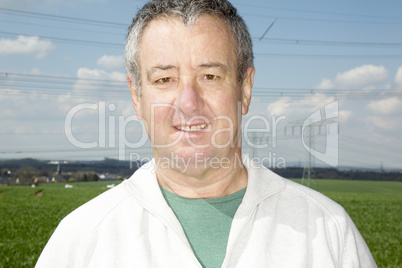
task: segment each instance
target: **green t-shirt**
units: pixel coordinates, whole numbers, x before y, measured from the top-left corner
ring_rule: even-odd
[[[227,242],[233,218],[244,196],[246,189],[241,190],[233,194],[219,198],[207,199],[194,199],[184,198],[170,192],[162,187],[160,187],[164,198],[172,209],[182,226],[189,242],[196,256],[203,267],[211,268],[216,267],[221,267],[226,253]]]

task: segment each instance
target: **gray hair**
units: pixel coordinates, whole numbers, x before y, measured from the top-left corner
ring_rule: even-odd
[[[231,32],[236,44],[236,51],[238,74],[239,83],[241,84],[248,67],[253,66],[253,53],[251,37],[247,27],[245,23],[231,3],[226,0],[151,0],[140,10],[134,18],[128,30],[125,47],[125,66],[127,71],[132,77],[139,96],[141,92],[141,82],[139,56],[139,49],[142,35],[147,25],[153,20],[160,18],[179,17],[186,26],[192,26],[200,15],[212,15],[223,19]]]

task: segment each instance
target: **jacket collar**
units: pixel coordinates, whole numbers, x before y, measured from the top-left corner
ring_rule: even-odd
[[[248,180],[247,189],[245,195],[243,199],[243,203],[248,206],[253,206],[257,205],[260,201],[279,192],[284,189],[286,185],[286,181],[281,177],[262,165],[256,161],[249,158],[246,154],[243,157],[243,162],[248,172]]]
[[[130,196],[137,200],[137,202],[145,209],[158,218],[167,226],[173,229],[179,236],[184,245],[191,251],[191,247],[188,241],[181,225],[174,213],[165,200],[163,196],[157,181],[155,160],[153,159],[135,172],[124,184],[125,188],[128,192]]]
[[[156,178],[156,172],[155,159],[142,166],[134,173],[130,179],[126,181],[123,185],[130,195],[140,203],[142,207],[158,218],[177,233],[187,249],[191,252],[191,247],[188,241],[181,225],[174,213],[165,200],[162,194]],[[237,211],[233,220],[228,242],[228,248],[232,248],[253,211],[261,201],[283,190],[286,185],[286,181],[282,178],[266,168],[255,162],[244,155],[242,161],[248,172],[248,180],[246,192],[242,202]]]
[[[156,214],[163,215],[167,213],[170,209],[163,196],[159,187],[156,177],[156,169],[155,160],[153,160],[144,165],[134,173],[130,179],[126,183],[126,187],[134,198],[138,200],[143,206],[145,208]],[[251,159],[247,155],[243,155],[242,161],[248,172],[248,179],[247,188],[242,205],[243,209],[249,209],[257,205],[262,200],[284,189],[286,182],[283,178]]]

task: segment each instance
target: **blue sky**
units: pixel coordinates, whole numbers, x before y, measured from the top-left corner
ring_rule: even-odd
[[[322,121],[321,132],[314,126],[314,150],[324,153],[334,145],[339,166],[374,168],[402,168],[402,50],[402,1],[311,1],[232,1],[248,24],[254,43],[256,75],[251,111],[243,119],[250,129],[264,129],[264,122],[269,124],[269,137],[261,133],[248,133],[249,140],[254,143],[269,140],[268,148],[248,148],[246,143],[244,151],[269,161],[274,165],[285,162],[287,166],[304,164],[307,158],[307,151],[304,145],[313,146],[298,134],[301,123],[318,110],[324,119],[324,107],[337,103],[337,116],[334,121]],[[125,83],[125,71],[122,60],[126,30],[137,10],[146,1],[110,0],[36,0],[0,0],[0,158],[17,158],[30,157],[53,160],[120,158],[129,159],[130,153],[144,158],[151,157],[149,143],[145,143],[141,123],[130,120],[134,114],[128,89]],[[74,139],[89,148],[79,148],[68,138],[70,131]],[[139,148],[119,148],[119,144],[144,144]],[[329,137],[336,134],[338,143],[330,145]],[[325,159],[316,159],[315,164],[328,166]],[[339,134],[333,128],[335,120],[339,127]],[[72,115],[70,125],[66,126],[68,115]],[[265,36],[262,35],[275,20],[273,25]],[[328,134],[326,124],[332,127]]]

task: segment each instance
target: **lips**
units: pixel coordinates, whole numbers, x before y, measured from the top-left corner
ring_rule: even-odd
[[[200,131],[206,128],[208,124],[205,123],[203,124],[188,126],[176,126],[175,128],[181,131],[188,132],[193,132]]]

